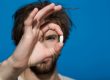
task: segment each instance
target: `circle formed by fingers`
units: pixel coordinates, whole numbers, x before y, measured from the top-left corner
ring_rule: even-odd
[[[50,23],[45,26],[44,27],[42,30],[43,33],[45,34],[48,30],[52,30],[56,32],[60,37],[61,35],[62,37],[63,33],[60,27],[60,26],[54,23]]]

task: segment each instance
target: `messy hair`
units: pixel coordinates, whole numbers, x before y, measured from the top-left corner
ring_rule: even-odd
[[[50,1],[46,1],[40,2],[41,1],[37,2],[34,2],[30,4],[28,4],[17,10],[14,15],[14,22],[12,34],[12,38],[15,44],[15,45],[19,45],[18,44],[24,32],[24,22],[29,15],[30,13],[35,7],[39,9],[37,10],[39,10],[52,3]],[[64,9],[63,7],[63,9],[50,15],[46,18],[45,17],[45,22],[48,21],[48,22],[52,22],[58,24],[61,28],[63,32],[64,39],[64,43],[65,43],[69,35],[72,24],[72,22],[67,14]]]

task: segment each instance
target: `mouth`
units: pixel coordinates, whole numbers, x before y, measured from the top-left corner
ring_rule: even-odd
[[[45,74],[50,73],[54,71],[56,65],[56,61],[58,60],[54,59],[52,58],[54,57],[48,57],[46,58],[41,62],[35,66],[31,67],[31,70],[36,74]]]

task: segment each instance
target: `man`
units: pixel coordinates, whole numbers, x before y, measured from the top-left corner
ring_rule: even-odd
[[[42,2],[38,2],[29,4],[20,9],[15,13],[14,18],[15,19],[14,24],[13,32],[12,36],[16,46],[17,46],[13,54],[6,60],[0,65],[0,79],[3,80],[74,80],[69,78],[68,78],[59,74],[58,73],[56,69],[56,63],[58,58],[60,54],[61,48],[63,47],[63,43],[65,43],[69,35],[70,25],[71,25],[71,21],[65,12],[61,5],[56,5],[53,3],[48,2],[50,1],[46,1]],[[63,38],[64,36],[64,40],[62,43]]]

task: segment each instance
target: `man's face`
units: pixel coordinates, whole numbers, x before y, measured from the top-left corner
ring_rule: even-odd
[[[59,55],[58,54],[60,53],[56,53],[56,55],[48,57],[49,58],[44,59],[44,61],[40,63],[35,66],[30,67],[33,72],[37,74],[44,74],[53,72],[55,68],[57,60]],[[42,42],[46,48],[54,48],[57,42],[58,44],[59,40],[59,37],[57,32],[53,30],[50,29],[46,32],[45,33],[42,38]],[[54,23],[50,23],[42,27],[47,27],[51,26],[60,27],[60,26]]]

